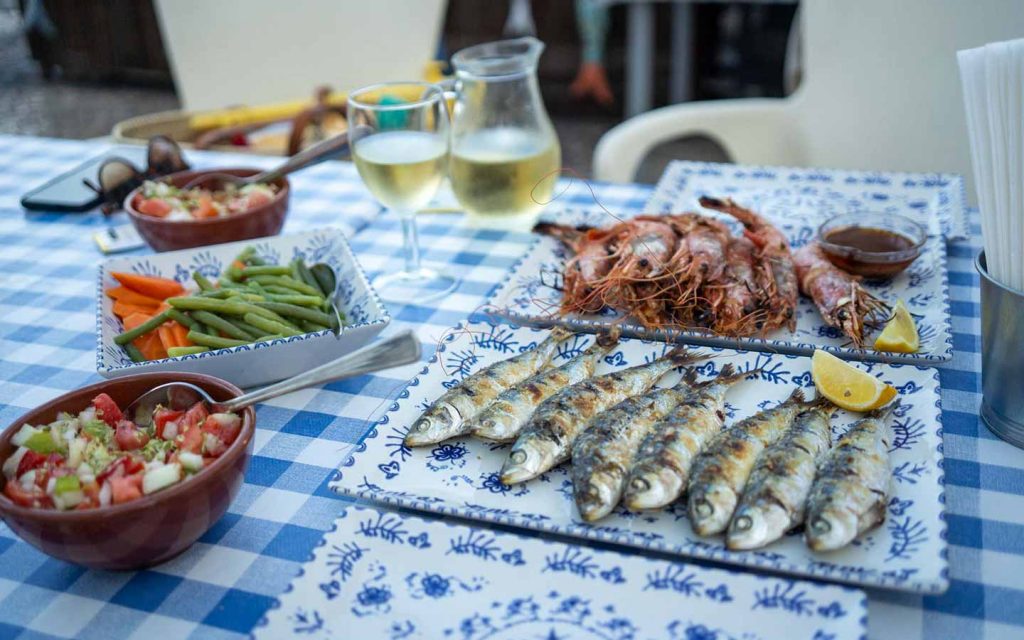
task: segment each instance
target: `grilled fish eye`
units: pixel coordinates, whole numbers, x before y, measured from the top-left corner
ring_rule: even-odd
[[[752,519],[748,516],[744,515],[737,518],[734,525],[737,530],[744,531],[750,529],[753,523]]]
[[[637,491],[645,491],[650,490],[651,486],[648,480],[642,477],[636,477],[632,479],[631,484],[632,488]]]
[[[518,464],[522,464],[527,460],[527,456],[526,452],[520,449],[513,451],[510,455],[510,459],[513,463]]]
[[[832,527],[830,523],[824,518],[820,518],[815,519],[811,525],[814,530],[819,533],[826,533],[830,531]]]
[[[714,508],[712,504],[704,498],[699,498],[696,504],[696,514],[705,518],[711,516],[714,512]]]
[[[421,418],[414,423],[410,429],[414,432],[420,432],[427,431],[430,427],[431,421],[427,418]]]

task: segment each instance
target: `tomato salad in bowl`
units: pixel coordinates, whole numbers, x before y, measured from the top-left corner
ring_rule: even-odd
[[[242,417],[231,413],[210,413],[201,401],[184,411],[158,407],[152,415],[125,416],[110,395],[99,393],[90,404],[76,414],[61,412],[53,423],[41,425],[24,424],[10,441],[18,448],[3,462],[4,494],[19,506],[64,510],[97,508],[129,502],[187,480],[220,455],[235,441],[241,431]]]
[[[276,185],[269,183],[255,183],[239,186],[232,183],[225,183],[219,188],[194,187],[186,189],[160,181],[146,181],[135,195],[132,203],[135,209],[142,214],[171,221],[205,219],[223,217],[240,214],[269,203],[273,200],[279,190]]]

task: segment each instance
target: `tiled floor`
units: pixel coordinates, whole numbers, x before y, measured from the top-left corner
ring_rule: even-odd
[[[9,133],[82,139],[108,135],[114,124],[129,117],[178,108],[179,104],[173,90],[167,89],[85,84],[56,80],[44,81],[22,35],[20,15],[6,2],[0,2],[0,133]],[[593,149],[601,135],[619,121],[613,116],[579,116],[554,113],[553,117],[562,147],[564,165],[584,176],[590,176]],[[724,160],[725,156],[715,144],[707,140],[692,139],[671,142],[655,150],[644,163],[637,176],[637,182],[655,182],[668,161],[674,158],[701,160]]]

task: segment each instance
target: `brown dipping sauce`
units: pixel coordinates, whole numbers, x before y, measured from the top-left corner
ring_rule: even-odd
[[[869,227],[848,226],[829,230],[824,234],[822,247],[832,263],[847,272],[875,279],[887,279],[899,274],[915,260],[919,252],[915,248],[916,244],[913,239],[892,230]]]

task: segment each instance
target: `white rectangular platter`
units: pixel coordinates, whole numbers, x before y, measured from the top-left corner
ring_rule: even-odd
[[[509,448],[467,438],[448,441],[433,447],[411,449],[404,446],[403,436],[427,405],[460,379],[481,368],[536,344],[547,331],[473,322],[448,334],[429,364],[357,446],[352,457],[344,463],[330,486],[343,494],[389,504],[716,561],[743,566],[854,584],[921,592],[943,592],[948,586],[947,575],[938,376],[934,368],[861,362],[859,366],[898,388],[903,405],[893,425],[894,492],[885,523],[842,551],[819,555],[807,549],[800,535],[790,535],[758,552],[727,551],[721,537],[701,538],[691,531],[682,502],[662,511],[633,514],[619,507],[608,517],[590,525],[576,513],[567,466],[557,468],[528,483],[511,487],[499,483],[498,472]],[[759,379],[738,384],[727,396],[727,424],[783,400],[797,384],[813,392],[808,357],[704,348],[716,357],[698,366],[701,376],[713,376],[729,361],[742,370],[763,369]],[[601,363],[598,374],[641,363],[666,351],[666,344],[626,339]],[[579,335],[562,344],[556,363],[572,357],[591,342],[591,336]],[[840,411],[832,420],[836,438],[856,416]],[[659,384],[673,384],[680,374],[670,372]]]
[[[305,637],[314,639],[369,638],[384,640],[440,639],[465,640],[503,639],[572,640],[690,639],[749,640],[786,637],[794,640],[855,639],[864,637],[867,613],[864,592],[853,589],[648,559],[353,506],[345,509],[303,570],[252,634],[257,638]]]
[[[227,380],[242,388],[266,384],[292,376],[337,358],[366,344],[386,327],[390,318],[354,256],[341,229],[318,230],[137,257],[116,258],[100,264],[97,286],[97,369],[100,375],[110,378],[135,373],[162,371],[181,371],[208,374]],[[297,257],[303,257],[308,264],[327,263],[334,271],[337,282],[334,300],[347,321],[338,335],[329,330],[172,358],[136,363],[113,340],[123,329],[120,321],[112,312],[113,301],[103,293],[106,289],[117,285],[110,272],[124,271],[175,279],[189,289],[194,270],[213,280],[247,246],[253,246],[258,256],[272,263],[286,264]]]
[[[868,337],[868,348],[857,349],[837,330],[826,325],[811,300],[801,296],[797,311],[797,328],[792,334],[785,327],[763,336],[726,338],[699,331],[653,331],[629,319],[620,320],[614,312],[560,317],[557,312],[562,297],[557,287],[568,252],[557,240],[540,236],[488,301],[487,311],[516,323],[543,326],[560,324],[588,332],[618,321],[626,334],[641,337],[792,354],[809,354],[818,347],[848,358],[886,362],[937,364],[952,358],[952,344],[945,239],[964,235],[962,180],[957,176],[844,172],[673,162],[665,172],[644,213],[676,213],[693,210],[723,220],[739,233],[740,226],[727,216],[699,207],[700,196],[728,196],[768,218],[786,234],[794,250],[814,239],[819,225],[836,214],[863,211],[899,213],[915,220],[929,230],[929,238],[918,259],[905,272],[887,283],[866,283],[867,290],[889,303],[902,298],[915,318],[921,337],[920,351],[910,354],[877,352],[869,347],[877,333]],[[600,208],[590,208],[545,216],[550,221],[574,225],[609,226],[617,220]]]

